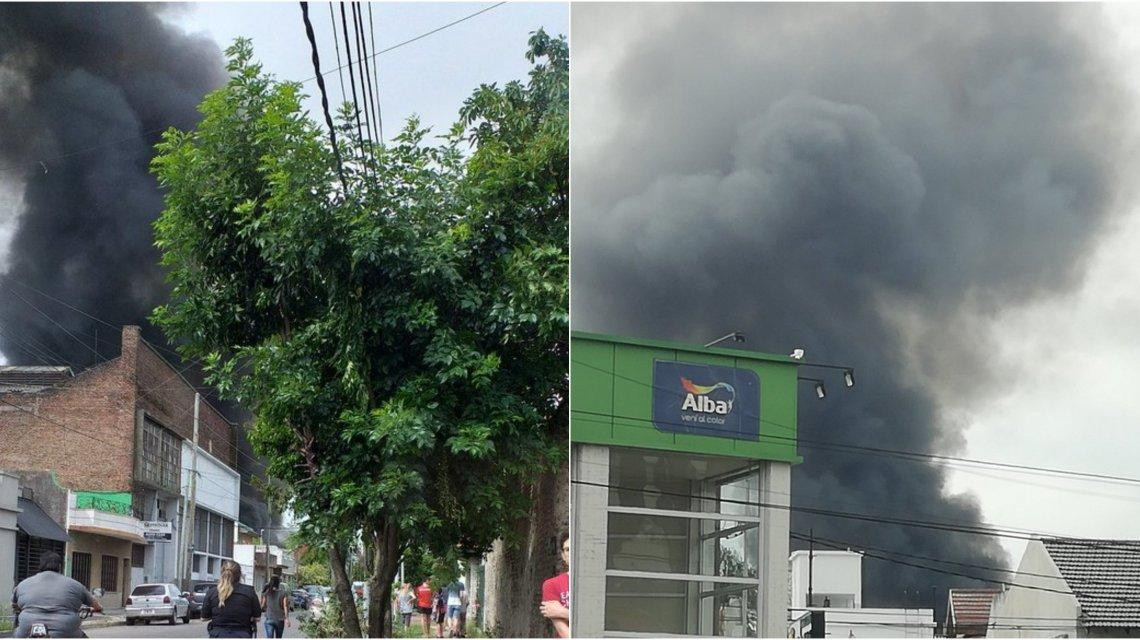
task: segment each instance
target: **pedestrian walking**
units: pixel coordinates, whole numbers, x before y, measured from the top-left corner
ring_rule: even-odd
[[[288,616],[290,606],[288,600],[289,596],[281,586],[279,576],[273,576],[263,590],[260,603],[261,607],[265,614],[264,626],[266,638],[282,638],[285,628],[290,624]]]
[[[403,627],[406,629],[410,627],[415,607],[416,597],[409,583],[403,583],[396,595],[395,600],[397,609],[402,619]]]
[[[222,562],[222,570],[219,582],[207,592],[202,609],[202,619],[208,620],[207,630],[210,638],[255,638],[257,621],[261,616],[262,612],[258,596],[252,587],[241,583],[242,574],[240,565],[230,559]]]
[[[561,559],[567,570],[543,582],[540,610],[541,614],[552,622],[557,637],[562,638],[570,637],[570,619],[569,580],[568,572],[570,559],[570,550],[569,535],[565,534],[562,538]]]
[[[436,593],[433,604],[433,616],[437,625],[437,637],[442,638],[444,634],[444,629],[446,616],[447,602],[447,595],[448,591],[446,587],[442,587]]]
[[[433,594],[428,579],[426,578],[415,590],[417,606],[422,618],[423,632],[425,637],[430,636],[430,626],[432,611]]]
[[[465,586],[462,582],[456,580],[446,587],[447,595],[447,624],[450,637],[456,637],[457,630],[460,612],[462,608],[466,593]]]

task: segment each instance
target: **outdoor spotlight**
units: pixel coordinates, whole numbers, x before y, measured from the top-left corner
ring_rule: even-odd
[[[815,386],[816,395],[820,399],[825,398],[826,394],[825,388],[823,382],[817,382]]]
[[[853,369],[845,369],[843,375],[844,379],[844,383],[847,388],[851,388],[855,385],[854,378],[854,374]]]
[[[804,356],[805,352],[803,348],[795,348],[790,355],[790,357],[797,360],[801,360]]]

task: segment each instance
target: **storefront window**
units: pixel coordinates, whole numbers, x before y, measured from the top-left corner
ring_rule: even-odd
[[[605,630],[615,632],[736,637],[756,636],[760,569],[760,466],[752,460],[614,447],[609,452],[609,493],[607,519]]]

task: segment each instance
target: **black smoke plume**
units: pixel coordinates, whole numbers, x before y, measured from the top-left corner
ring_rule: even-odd
[[[838,377],[828,378],[829,396],[819,403],[805,386],[799,403],[800,437],[924,452],[959,453],[963,437],[942,409],[966,406],[1000,389],[999,372],[985,360],[987,322],[994,312],[1071,289],[1079,283],[1090,251],[1113,216],[1124,159],[1120,141],[1130,135],[1131,105],[1101,43],[1110,29],[1097,6],[991,5],[584,5],[572,11],[576,61],[572,83],[572,322],[575,329],[703,343],[737,329],[749,336],[749,348],[784,354],[805,347],[808,360],[856,366],[858,387],[845,393]],[[793,470],[793,504],[969,524],[982,521],[975,499],[944,494],[946,469],[889,458],[801,447],[805,462]],[[989,566],[1006,567],[1007,557],[995,538],[794,514],[792,529],[858,544]],[[865,558],[866,606],[929,606],[936,586],[940,618],[948,585],[985,586],[965,579]],[[942,565],[948,570],[1001,578],[986,572]]]
[[[224,61],[219,46],[207,38],[188,35],[164,21],[164,13],[180,10],[177,6],[133,3],[1,3],[0,8],[0,191],[13,201],[0,203],[0,233],[7,229],[11,235],[6,251],[0,246],[0,351],[10,364],[68,364],[78,371],[119,355],[120,333],[39,294],[36,289],[115,325],[139,324],[147,341],[165,346],[164,336],[146,318],[168,295],[151,229],[163,207],[162,194],[148,167],[161,132],[168,127],[191,129],[200,119],[196,107],[207,93],[225,83]],[[238,463],[243,476],[243,498],[257,494],[248,483],[251,474],[260,474],[261,466],[251,462],[249,444],[240,437]],[[242,521],[256,528],[275,526],[261,505],[242,499]],[[243,419],[240,409],[213,400],[233,419]],[[195,370],[189,370],[191,380],[201,380]]]
[[[147,315],[167,297],[150,226],[162,209],[161,192],[147,168],[161,131],[170,126],[190,128],[198,121],[196,106],[207,92],[224,82],[224,65],[218,45],[207,39],[189,36],[162,21],[161,12],[172,9],[148,4],[3,3],[0,10],[0,178],[16,199],[0,219],[13,233],[0,265],[0,311],[0,349],[10,363],[68,363],[80,370],[118,353],[119,336],[112,330],[40,296],[20,284],[36,288],[114,324],[141,324],[149,341],[162,341],[161,334],[146,322]],[[40,308],[51,320],[32,309],[20,296]],[[80,339],[73,339],[52,321]]]

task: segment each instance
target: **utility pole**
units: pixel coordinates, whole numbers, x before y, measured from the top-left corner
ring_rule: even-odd
[[[266,536],[266,529],[262,528],[260,532],[261,534],[261,540],[265,547],[264,557],[265,565],[265,579],[263,585],[263,587],[269,583],[269,545]],[[256,556],[255,558],[255,573],[256,571]]]
[[[814,538],[813,529],[809,529],[809,574],[808,578],[807,607],[813,607],[813,571],[814,549]]]
[[[199,417],[200,393],[195,392],[193,415],[193,444],[191,458],[189,498],[187,502],[183,520],[185,524],[183,531],[180,556],[182,560],[183,569],[180,578],[184,590],[189,591],[193,568],[193,558],[191,550],[192,545],[190,541],[195,529],[196,493],[197,465],[197,454],[199,446]]]

